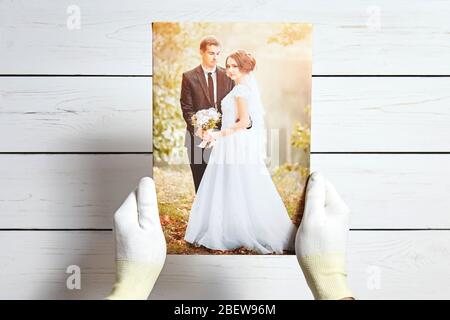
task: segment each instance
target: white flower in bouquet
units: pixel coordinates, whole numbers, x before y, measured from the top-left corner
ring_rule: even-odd
[[[221,114],[214,108],[207,109],[203,109],[196,112],[192,117],[192,123],[194,127],[198,128],[202,128],[202,130],[210,132],[217,126],[221,118]],[[203,148],[207,147],[211,147],[213,144],[203,140],[199,147]]]

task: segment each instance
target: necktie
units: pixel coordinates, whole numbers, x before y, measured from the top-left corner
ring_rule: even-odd
[[[213,102],[213,107],[217,107],[215,106],[214,91],[214,86],[212,77],[212,73],[210,72],[208,72],[208,83],[209,97],[211,101],[212,104]]]

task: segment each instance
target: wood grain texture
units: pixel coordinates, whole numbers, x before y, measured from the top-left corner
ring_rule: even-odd
[[[252,0],[244,2],[238,0],[205,2],[199,0],[145,1],[141,0],[119,1],[96,1],[80,0],[75,3],[80,13],[80,29],[69,29],[67,25],[73,25],[73,17],[77,14],[69,7],[70,3],[41,0],[37,2],[9,1],[0,1],[0,29],[3,37],[0,43],[0,73],[18,74],[151,74],[151,39],[150,22],[155,21],[246,21],[309,22],[314,24],[313,41],[313,74],[450,74],[450,64],[446,63],[450,50],[450,22],[448,18],[450,3],[446,1],[416,0],[412,1],[364,0],[346,1],[345,5],[322,0],[312,2],[292,0],[280,2],[267,0]]]
[[[5,152],[150,152],[152,148],[152,115],[151,78],[77,77],[8,77],[0,79],[0,134],[4,137],[0,141],[0,151]]]
[[[0,269],[2,276],[0,280],[0,299],[101,299],[109,293],[114,277],[114,253],[112,232],[58,232],[2,231],[0,235]],[[385,232],[353,231],[349,235],[348,269],[350,285],[359,299],[446,299],[450,293],[450,279],[446,276],[450,262],[449,231],[432,232],[426,231],[397,231]],[[151,295],[150,299],[310,299],[311,295],[304,280],[295,256],[169,256],[162,273]],[[72,264],[81,268],[81,290],[68,290],[66,286],[67,268]]]
[[[450,152],[450,92],[450,78],[314,78],[312,89],[312,133],[311,150],[317,152],[387,152]]]
[[[0,155],[0,228],[112,228],[112,218],[114,213],[132,190],[136,188],[141,177],[152,175],[152,155],[74,155]]]
[[[131,190],[136,187],[140,178],[151,174],[151,155],[20,155],[0,155],[0,228],[54,228],[58,229],[75,228],[112,228],[112,215]],[[311,157],[311,170],[322,172],[336,187],[352,210],[351,227],[367,229],[428,228],[450,228],[450,201],[448,195],[450,191],[450,155],[354,155],[317,154]]]
[[[311,171],[320,171],[332,182],[352,210],[351,222],[352,228],[384,228],[388,229],[403,228],[450,228],[450,204],[448,195],[450,194],[450,154],[441,155],[423,154],[409,154],[405,155],[397,154],[335,154],[331,155],[323,154],[311,156]]]
[[[152,134],[151,78],[143,77],[0,77],[0,134],[6,138],[0,140],[0,152],[147,152],[152,150]],[[316,152],[378,152],[382,151],[409,152],[450,152],[450,109],[449,78],[354,78],[314,78],[312,85],[312,132],[311,151]]]
[[[375,0],[348,0],[345,5],[323,1],[274,0],[224,1],[177,0],[161,1],[78,0],[72,8],[69,3],[44,0],[35,1],[0,1],[0,152],[20,153],[25,152],[149,152],[151,148],[151,21],[264,21],[313,22],[313,74],[333,76],[329,78],[313,77],[312,118],[312,152],[450,152],[449,79],[445,78],[402,77],[342,78],[335,75],[450,75],[450,36],[450,1],[429,0],[399,1]],[[112,215],[142,176],[151,175],[151,154],[0,154],[0,228],[93,228],[108,229],[112,227]],[[323,172],[336,186],[352,210],[351,228],[377,229],[392,228],[450,228],[449,201],[450,154],[314,154],[311,169]],[[101,299],[109,292],[114,277],[112,231],[10,231],[0,231],[0,299]],[[445,299],[449,298],[450,231],[372,231],[350,231],[349,260],[349,279],[358,299]],[[152,294],[151,299],[307,299],[311,297],[294,256],[170,256]],[[66,267],[77,264],[82,270],[82,290],[66,290]],[[74,14],[74,10],[80,9],[81,29],[68,30]],[[70,75],[61,77],[40,77],[35,75]]]

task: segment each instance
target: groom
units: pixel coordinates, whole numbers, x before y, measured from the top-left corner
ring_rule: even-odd
[[[214,107],[222,114],[221,101],[232,89],[234,85],[233,81],[226,76],[225,70],[217,65],[217,60],[220,53],[220,42],[213,36],[207,36],[202,39],[200,43],[200,48],[201,64],[192,70],[183,73],[180,101],[183,115],[187,128],[185,136],[185,146],[187,150],[196,193],[198,189],[209,159],[211,148],[205,149],[196,146],[201,142],[203,134],[202,129],[195,132],[192,123],[192,117],[198,110]],[[220,129],[220,123],[217,128]]]

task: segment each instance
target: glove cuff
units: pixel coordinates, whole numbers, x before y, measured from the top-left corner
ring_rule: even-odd
[[[347,283],[347,277],[345,265],[345,256],[341,253],[322,253],[300,257],[299,262],[305,276],[307,283],[311,290],[316,300],[337,300],[354,296]]]
[[[149,263],[117,260],[116,263],[116,281],[109,296],[105,299],[112,300],[146,300],[148,297],[159,275],[163,265],[157,265]]]

